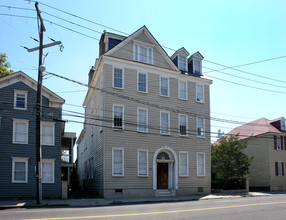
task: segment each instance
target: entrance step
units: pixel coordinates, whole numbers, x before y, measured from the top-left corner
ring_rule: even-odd
[[[161,190],[156,190],[156,196],[158,197],[162,197],[175,196],[175,190],[163,189]]]

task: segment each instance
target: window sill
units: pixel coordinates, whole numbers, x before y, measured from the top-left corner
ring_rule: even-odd
[[[179,175],[180,178],[185,178],[189,177],[189,175]]]
[[[147,131],[141,131],[137,130],[138,133],[142,133],[145,134],[143,133],[147,134],[149,132]]]
[[[148,178],[149,176],[148,175],[142,176],[144,175],[137,175],[137,177],[142,178]]]
[[[170,136],[172,134],[168,133],[169,134],[164,133],[160,133],[160,135],[166,136]]]
[[[17,110],[27,110],[27,108],[19,108],[15,107],[12,109]]]
[[[188,134],[185,135],[179,134],[180,137],[184,137],[187,138],[188,136]]]
[[[147,94],[148,94],[148,91],[144,92],[145,91],[139,91],[137,90],[138,93]]]
[[[114,86],[111,88],[115,89],[124,90],[124,87],[120,88],[121,87],[114,87]]]
[[[197,136],[197,138],[204,139],[205,139],[205,136]]]
[[[177,99],[184,101],[188,101],[188,99],[180,98]]]
[[[167,95],[168,96],[163,95],[160,94],[160,97],[169,98],[171,96]]]
[[[205,104],[205,101],[200,101],[196,100],[196,103]]]

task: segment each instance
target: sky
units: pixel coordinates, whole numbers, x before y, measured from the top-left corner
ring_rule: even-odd
[[[183,0],[179,1],[159,0],[147,0],[143,1],[129,0],[87,0],[83,1],[69,0],[41,0],[39,5],[46,28],[44,35],[44,44],[52,43],[51,38],[57,41],[61,41],[64,48],[61,53],[59,46],[50,47],[44,50],[45,57],[44,62],[47,71],[58,74],[83,83],[87,83],[89,70],[95,63],[99,49],[99,40],[104,30],[111,32],[128,36],[145,25],[156,39],[170,56],[179,48],[185,47],[191,55],[198,51],[205,57],[202,64],[204,74],[214,80],[210,88],[211,108],[211,132],[217,132],[220,128],[225,134],[240,124],[231,122],[249,122],[264,117],[271,120],[285,115],[286,79],[285,75],[286,63],[286,0],[280,0],[241,0],[237,1],[209,0]],[[30,38],[38,38],[37,20],[29,17],[36,17],[35,6],[34,1],[16,0],[0,0],[0,53],[6,53],[12,69],[16,71],[21,70],[36,80],[38,72],[38,52],[29,52],[21,46],[29,48],[37,47],[39,43]],[[64,98],[66,103],[63,107],[63,119],[82,122],[83,118],[73,118],[67,115],[68,111],[84,112],[82,105],[88,88],[50,75],[45,75],[43,85]],[[83,127],[81,123],[66,122],[66,131],[75,132],[79,135]],[[258,61],[265,61],[232,69],[216,71],[224,68],[253,63]],[[55,16],[85,27],[80,27],[56,18]],[[212,134],[212,141],[216,140],[216,134]],[[74,14],[72,16],[58,10]],[[81,17],[90,21],[80,19],[76,18]],[[12,15],[24,16],[18,18]],[[70,30],[76,31],[82,34],[76,33]]]

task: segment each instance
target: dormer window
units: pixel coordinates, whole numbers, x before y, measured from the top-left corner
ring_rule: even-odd
[[[187,71],[187,57],[180,55],[178,55],[178,68],[183,71]]]
[[[143,62],[144,63],[153,64],[153,48],[148,46],[136,44],[134,44],[134,56],[133,56],[135,61]]]
[[[286,131],[286,123],[285,118],[282,118],[280,121],[281,125],[280,123],[281,129],[282,131]]]
[[[199,60],[193,59],[193,73],[201,75],[201,61]]]

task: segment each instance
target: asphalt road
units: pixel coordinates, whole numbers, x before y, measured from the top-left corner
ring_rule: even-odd
[[[286,220],[286,195],[280,195],[275,195],[259,197],[232,198],[230,199],[218,199],[194,201],[165,203],[144,204],[111,206],[82,208],[67,207],[63,208],[58,207],[48,208],[31,208],[9,209],[0,211],[0,219],[37,219],[41,220],[46,219],[52,220],[73,219],[118,219],[122,220],[129,219],[134,219],[138,220],[143,219],[157,219],[171,220],[178,219],[205,219],[219,220],[226,219],[249,219],[253,220],[276,219]]]

